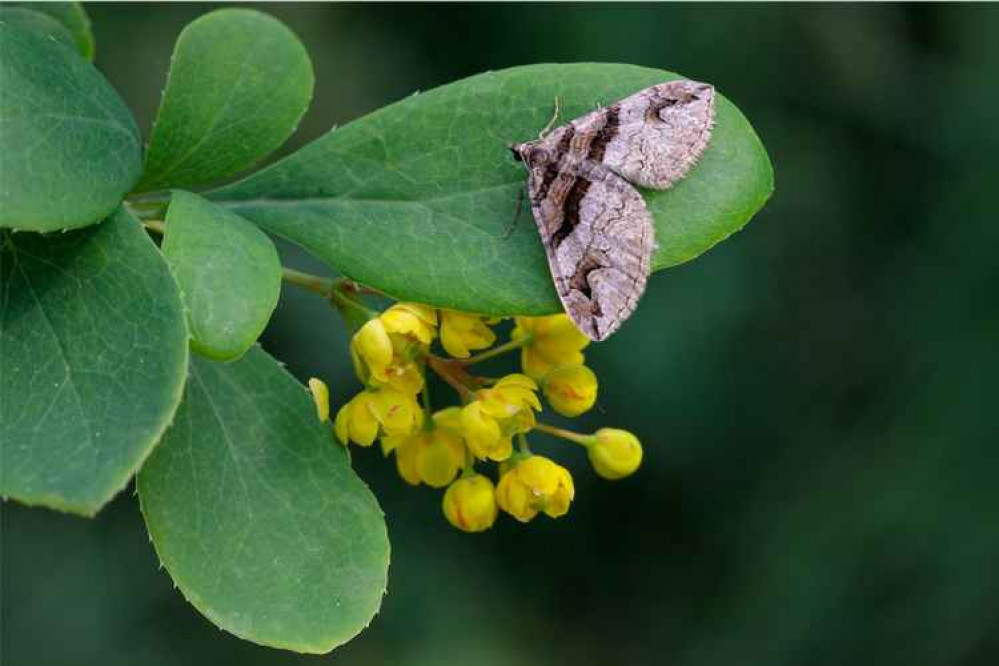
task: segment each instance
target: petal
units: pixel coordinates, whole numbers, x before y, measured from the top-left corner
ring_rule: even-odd
[[[387,381],[386,371],[393,358],[393,350],[391,341],[381,319],[376,318],[369,321],[361,327],[352,339],[351,344],[360,360],[366,365],[372,377],[379,381]]]
[[[435,427],[451,429],[460,432],[461,426],[461,416],[462,408],[456,406],[443,409],[436,412],[433,416]]]
[[[467,358],[471,355],[468,347],[465,343],[461,333],[455,330],[453,326],[448,323],[449,321],[446,315],[440,330],[440,337],[442,345],[447,353],[454,358]]]

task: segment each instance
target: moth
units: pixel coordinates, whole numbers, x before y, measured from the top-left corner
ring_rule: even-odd
[[[558,295],[567,313],[583,333],[596,342],[609,337],[633,311],[646,286],[655,247],[653,219],[635,185],[658,190],[668,189],[692,170],[710,141],[715,111],[715,91],[711,85],[688,80],[675,80],[653,86],[543,133],[539,139],[510,146],[514,159],[524,163],[528,173],[527,190]]]

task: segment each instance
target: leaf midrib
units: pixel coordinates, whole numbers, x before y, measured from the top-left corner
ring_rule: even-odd
[[[280,197],[260,197],[249,199],[213,199],[214,203],[226,208],[234,208],[258,206],[263,207],[288,207],[300,205],[329,205],[335,203],[380,204],[391,205],[419,205],[424,206],[429,204],[448,200],[454,198],[472,196],[485,192],[504,189],[514,185],[522,185],[521,181],[511,181],[506,183],[475,189],[470,189],[452,192],[425,197],[413,198],[362,197],[346,195],[334,195],[323,197],[284,198]]]

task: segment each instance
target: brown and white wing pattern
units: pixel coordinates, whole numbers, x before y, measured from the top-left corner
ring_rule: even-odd
[[[572,320],[590,339],[601,340],[613,333],[635,308],[648,278],[655,241],[652,218],[640,194],[629,183],[656,189],[668,189],[694,166],[709,143],[714,117],[714,87],[689,80],[677,80],[653,86],[555,129],[538,140],[511,146],[514,156],[528,168],[528,186],[534,217],[540,232],[558,294]]]
[[[627,180],[640,186],[660,190],[667,189],[685,176],[701,157],[710,140],[715,114],[715,91],[711,85],[688,80],[676,80],[650,87],[608,106],[576,119],[571,123],[577,135],[594,137],[588,159],[600,162]]]
[[[580,329],[591,339],[601,340],[612,334],[633,311],[646,286],[654,243],[652,218],[639,193],[618,175],[591,163],[581,168],[562,171],[554,178],[543,197],[538,196],[546,182],[531,175],[529,181],[533,212],[540,231],[557,291],[567,313]]]

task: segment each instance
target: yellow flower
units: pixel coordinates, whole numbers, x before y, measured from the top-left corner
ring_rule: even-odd
[[[408,435],[419,428],[423,421],[423,413],[413,396],[386,387],[376,391],[363,391],[355,396],[338,411],[334,424],[336,435],[345,445],[351,440],[362,446],[370,446],[379,434],[394,436]]]
[[[401,477],[413,486],[423,483],[436,488],[447,486],[455,477],[465,463],[465,447],[460,433],[453,424],[459,408],[445,409],[434,415],[434,424],[432,430],[424,430],[408,435],[385,436],[381,440],[383,451],[386,455],[394,451],[396,455],[397,468]]]
[[[564,416],[571,417],[578,416],[592,408],[596,401],[598,386],[597,376],[585,365],[575,365],[558,368],[546,374],[542,382],[543,392],[548,402],[556,412]]]
[[[463,408],[461,416],[462,422],[462,432],[471,451],[478,458],[482,459],[503,460],[512,454],[512,440],[510,435],[504,436],[497,420],[484,414],[482,410],[482,402],[472,402]]]
[[[522,522],[530,521],[541,511],[554,519],[566,514],[574,495],[574,486],[570,473],[565,468],[542,456],[532,455],[522,461],[502,476],[496,491],[496,497],[499,507]]]
[[[472,453],[478,458],[502,461],[512,454],[512,438],[513,434],[529,432],[536,423],[534,412],[542,409],[536,393],[538,386],[531,378],[518,374],[511,374],[498,381],[493,387],[477,391],[473,400],[461,410],[461,430]]]
[[[441,342],[447,353],[456,358],[469,358],[471,350],[487,349],[496,341],[496,334],[488,327],[480,316],[448,310],[441,310],[441,324],[440,328]]]
[[[436,310],[424,305],[412,303],[397,303],[386,310],[379,317],[388,333],[395,333],[406,336],[423,344],[429,346],[436,335],[437,317]]]
[[[330,407],[328,386],[321,380],[317,378],[310,378],[308,381],[308,386],[312,395],[317,411],[318,420],[322,423],[328,422],[329,418]]]
[[[458,479],[450,485],[444,495],[442,505],[444,515],[453,526],[465,532],[479,532],[490,528],[495,521],[498,512],[493,483],[486,476],[475,474]]]
[[[609,480],[615,480],[623,478],[635,472],[641,464],[643,452],[640,442],[632,433],[623,430],[610,428],[602,428],[595,433],[593,442],[588,445],[588,456],[597,474]]]
[[[521,360],[524,373],[538,380],[553,369],[566,365],[582,365],[585,359],[582,350],[591,342],[575,325],[566,314],[534,318],[518,317],[511,337],[516,340],[530,336],[530,342],[521,349]]]
[[[366,385],[375,387],[387,385],[403,393],[417,394],[424,387],[424,376],[421,366],[422,359],[435,335],[437,320],[436,311],[426,306],[408,303],[399,303],[391,307],[379,316],[370,320],[356,333],[351,342],[351,357],[358,377]]]

